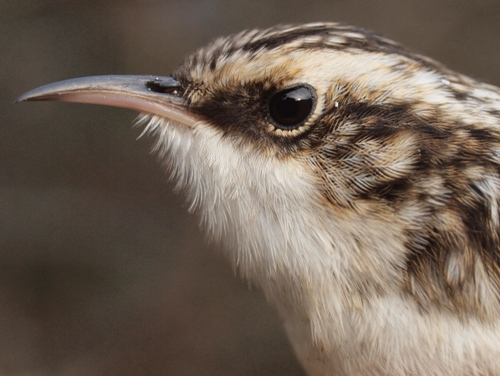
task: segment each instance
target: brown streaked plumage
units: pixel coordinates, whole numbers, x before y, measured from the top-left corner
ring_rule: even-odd
[[[80,101],[129,107],[144,111],[141,120],[157,139],[156,149],[199,215],[210,238],[220,243],[243,277],[260,287],[279,313],[299,359],[310,375],[500,375],[500,90],[454,72],[383,37],[361,29],[331,22],[248,31],[218,40],[190,56],[168,77],[122,77],[86,78],[49,85],[25,94],[19,100],[47,100]]]

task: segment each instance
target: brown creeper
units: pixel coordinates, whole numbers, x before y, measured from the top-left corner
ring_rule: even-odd
[[[41,87],[22,96],[18,100],[52,100],[95,103],[138,109],[147,132],[157,136],[156,150],[167,164],[192,206],[197,208],[209,236],[222,244],[226,254],[245,278],[260,287],[281,318],[298,357],[310,375],[500,375],[500,90],[456,73],[385,38],[357,28],[335,23],[319,23],[248,31],[218,40],[192,55],[169,76],[109,76],[74,79]]]

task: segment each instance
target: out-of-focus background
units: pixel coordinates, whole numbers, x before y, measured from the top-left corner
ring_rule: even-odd
[[[96,106],[59,103],[13,103],[17,96],[40,85],[67,78],[101,74],[169,74],[185,55],[216,37],[248,28],[270,26],[278,23],[320,21],[340,21],[371,28],[439,60],[453,68],[493,84],[500,85],[500,1],[368,0],[333,1],[135,0],[0,0],[0,376],[195,375],[304,375],[294,357],[275,314],[258,293],[239,280],[215,249],[204,244],[195,217],[188,215],[181,196],[175,195],[156,157],[149,153],[153,140],[146,138],[135,141],[142,129],[130,127],[136,115],[133,111]]]

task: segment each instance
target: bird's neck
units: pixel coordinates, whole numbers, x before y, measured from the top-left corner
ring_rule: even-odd
[[[402,231],[390,216],[377,214],[377,208],[360,206],[358,211],[344,210],[332,206],[322,197],[319,179],[304,161],[280,158],[256,152],[256,148],[251,145],[241,145],[210,127],[201,126],[193,131],[178,124],[153,118],[146,127],[148,131],[158,136],[157,148],[166,162],[172,169],[172,174],[194,208],[200,213],[202,224],[210,238],[222,245],[227,256],[243,276],[261,288],[269,301],[283,314],[289,310],[292,315],[315,322],[320,328],[323,320],[339,317],[345,309],[352,309],[371,299],[372,295],[393,289],[400,274],[399,266],[404,262]]]

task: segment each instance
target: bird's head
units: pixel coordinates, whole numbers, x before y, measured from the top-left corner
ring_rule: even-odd
[[[192,55],[168,77],[144,76],[108,76],[83,78],[51,84],[25,94],[19,100],[54,100],[115,105],[139,110],[147,132],[157,135],[156,148],[194,207],[198,208],[209,234],[226,245],[228,253],[245,275],[263,287],[269,297],[280,299],[312,299],[310,289],[326,294],[334,293],[347,303],[391,292],[405,294],[426,309],[475,312],[487,317],[498,304],[499,275],[492,272],[500,263],[490,248],[498,243],[498,210],[492,213],[490,203],[500,200],[497,170],[500,156],[498,124],[499,96],[495,90],[450,71],[428,59],[412,53],[392,41],[363,30],[339,24],[320,23],[249,31],[219,39]],[[295,285],[293,294],[285,292]]]

